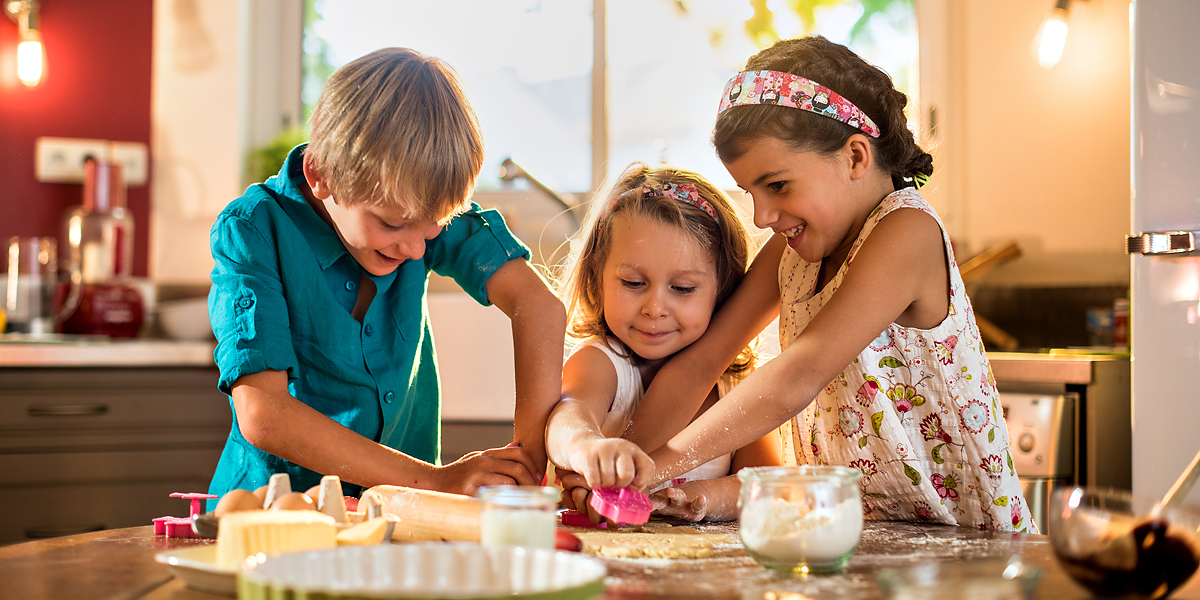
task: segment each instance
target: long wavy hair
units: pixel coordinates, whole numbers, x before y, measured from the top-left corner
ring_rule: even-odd
[[[626,215],[676,227],[685,232],[712,256],[716,268],[717,300],[714,310],[718,309],[737,287],[747,271],[751,254],[750,238],[729,199],[723,192],[698,174],[670,167],[651,168],[635,162],[623,172],[611,187],[597,196],[580,231],[571,241],[571,249],[559,279],[558,294],[567,306],[568,336],[577,341],[596,336],[624,350],[624,356],[638,365],[643,360],[624,346],[607,325],[604,313],[603,272],[612,244],[612,228],[608,225],[619,215]],[[645,185],[658,186],[669,184],[694,186],[698,192],[717,212],[717,220],[695,206],[667,197],[628,193]],[[752,369],[757,357],[752,343],[742,351],[726,372],[741,377]]]

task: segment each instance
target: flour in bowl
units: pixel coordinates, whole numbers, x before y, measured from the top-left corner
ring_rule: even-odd
[[[743,509],[739,528],[740,536],[747,549],[754,553],[782,562],[813,563],[831,562],[855,550],[859,542],[863,526],[862,508],[858,498],[849,499],[832,506],[812,507],[806,503],[791,502],[779,497],[757,502]]]

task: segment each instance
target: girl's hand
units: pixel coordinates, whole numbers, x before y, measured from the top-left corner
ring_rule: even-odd
[[[453,463],[435,469],[433,476],[435,490],[468,495],[474,495],[478,488],[485,485],[540,485],[541,481],[535,479],[533,473],[537,471],[527,453],[521,447],[512,446],[469,453]]]
[[[640,490],[651,482],[655,469],[653,461],[636,444],[620,438],[597,438],[580,442],[568,452],[570,468],[584,479],[588,488],[602,487],[632,487]]]
[[[589,508],[587,501],[590,490],[587,486],[586,481],[582,476],[576,473],[560,469],[555,469],[559,476],[559,482],[562,488],[561,501],[565,508],[580,513],[587,514]]]
[[[704,519],[708,512],[708,500],[702,492],[689,499],[687,492],[682,487],[667,487],[649,496],[653,507],[654,514],[676,518],[694,522],[698,522]]]

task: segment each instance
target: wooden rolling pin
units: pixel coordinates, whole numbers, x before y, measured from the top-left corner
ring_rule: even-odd
[[[377,494],[384,515],[393,515],[399,519],[394,526],[392,540],[398,542],[433,541],[479,541],[482,507],[480,500],[468,496],[397,486],[381,485],[370,488],[366,493]]]

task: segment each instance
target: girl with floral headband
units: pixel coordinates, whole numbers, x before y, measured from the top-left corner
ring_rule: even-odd
[[[594,202],[590,216],[573,244],[560,294],[568,306],[568,334],[581,342],[564,366],[563,396],[547,422],[547,453],[557,469],[572,471],[590,486],[645,486],[655,469],[644,451],[621,437],[643,394],[663,363],[704,334],[714,311],[729,297],[745,274],[749,256],[749,237],[725,195],[699,175],[681,170],[634,165],[626,170],[604,201]],[[739,482],[731,474],[744,467],[780,464],[781,440],[777,431],[768,431],[666,480],[651,497],[658,513],[693,520],[735,520]],[[744,343],[690,409],[689,417],[708,409],[754,367],[755,352]],[[585,507],[582,494],[577,502],[567,497],[572,506]]]
[[[818,36],[781,41],[748,60],[746,71],[732,78],[721,101],[713,138],[718,155],[739,186],[753,196],[755,225],[777,233],[760,251],[742,284],[716,315],[707,333],[664,365],[634,416],[626,437],[651,452],[656,471],[650,482],[662,481],[789,422],[784,451],[802,464],[841,465],[859,469],[863,504],[867,518],[948,523],[994,530],[1036,532],[1012,462],[1007,430],[990,366],[944,225],[916,189],[932,174],[932,159],[915,142],[903,116],[907,100],[885,74],[844,47]],[[778,314],[782,352],[690,424],[688,418],[732,357]]]

